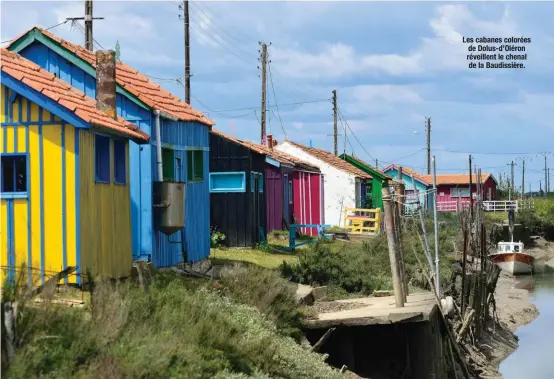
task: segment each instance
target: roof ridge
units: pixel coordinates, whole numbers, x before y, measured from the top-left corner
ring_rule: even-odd
[[[303,150],[307,153],[324,162],[334,167],[339,170],[348,172],[351,174],[356,175],[362,178],[372,178],[371,175],[366,173],[358,168],[336,156],[330,152],[326,150],[319,148],[309,147],[287,139],[285,141],[297,146],[299,148]],[[326,160],[316,155],[318,152],[325,155]]]
[[[157,109],[169,114],[183,121],[189,121],[198,122],[210,127],[216,123],[201,112],[190,105],[162,86],[153,82],[144,74],[120,60],[116,60],[116,80],[119,85],[130,93],[153,109]],[[62,47],[86,62],[94,68],[96,63],[94,57],[94,52],[87,50],[82,46],[59,37],[49,31],[38,26],[34,26],[22,35],[25,36],[34,30],[38,31],[48,38],[61,45]],[[139,88],[131,83],[134,79],[157,88]],[[16,41],[22,37],[21,36],[8,45],[8,49]],[[126,75],[118,74],[124,71]],[[136,79],[131,78],[133,74]]]
[[[79,91],[53,74],[39,67],[37,69],[29,64],[30,61],[21,55],[9,51],[5,48],[1,48],[0,53],[2,59],[7,56],[11,61],[10,65],[2,65],[1,71],[15,80],[20,82],[53,101],[57,103],[87,123],[91,123],[94,118],[94,125],[100,127],[106,128],[114,132],[126,134],[129,138],[145,142],[149,140],[149,136],[144,132],[139,130],[137,126],[118,116],[117,120],[112,118],[96,108],[97,101],[87,96],[83,92]],[[16,66],[20,68],[18,77],[14,77],[11,71],[17,71],[10,66]]]

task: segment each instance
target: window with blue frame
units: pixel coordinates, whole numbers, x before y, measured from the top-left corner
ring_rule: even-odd
[[[257,174],[259,175],[258,186],[258,190],[259,192],[263,192],[263,174],[259,173],[261,174]]]
[[[114,182],[117,184],[126,184],[126,150],[125,141],[121,140],[114,140]]]
[[[95,135],[95,170],[96,182],[105,183],[110,183],[111,170],[110,169],[110,138],[105,136]]]
[[[209,189],[211,193],[241,193],[246,192],[246,177],[244,172],[215,172],[209,174]]]
[[[4,193],[24,194],[28,191],[27,164],[27,154],[2,154],[1,161],[1,192]]]

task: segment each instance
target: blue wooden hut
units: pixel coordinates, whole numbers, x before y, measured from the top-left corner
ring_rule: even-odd
[[[427,192],[432,186],[427,177],[407,167],[392,164],[382,170],[385,174],[402,183],[405,185],[406,204],[408,208],[413,207],[419,202],[427,210],[432,202],[432,194]],[[398,177],[399,167],[402,167],[402,178]]]
[[[210,251],[210,203],[208,182],[209,144],[209,132],[215,123],[128,65],[118,61],[116,67],[117,114],[136,125],[143,131],[152,136],[150,144],[141,145],[131,142],[129,150],[132,233],[132,252],[134,260],[149,260],[158,267],[170,266],[183,262],[184,256],[189,264],[206,258]],[[7,48],[20,54],[92,98],[96,97],[96,64],[94,52],[64,40],[41,28],[35,27],[10,43]],[[185,228],[169,236],[155,230],[153,219],[153,182],[159,180],[158,171],[163,171],[163,179],[186,182],[185,195]],[[161,142],[161,162],[158,162],[157,145],[158,137]]]

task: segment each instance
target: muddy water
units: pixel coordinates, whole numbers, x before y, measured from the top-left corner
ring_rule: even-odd
[[[519,348],[500,364],[500,371],[505,379],[554,379],[554,274],[538,276],[518,278],[516,286],[530,290],[540,314],[531,324],[517,328],[516,334],[519,339]]]

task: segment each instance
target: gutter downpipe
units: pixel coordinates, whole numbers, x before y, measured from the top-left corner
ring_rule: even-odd
[[[158,180],[163,182],[163,169],[162,156],[161,143],[160,120],[160,110],[154,110],[155,120],[155,134],[156,142],[157,168]]]

